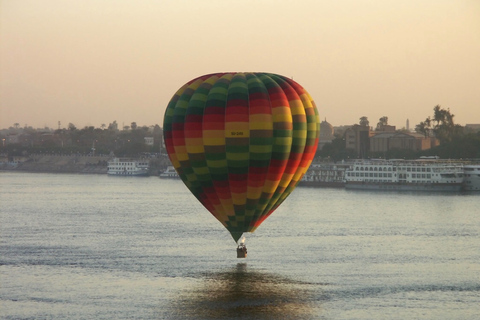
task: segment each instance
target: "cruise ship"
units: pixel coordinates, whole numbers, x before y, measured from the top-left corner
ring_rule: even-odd
[[[339,188],[343,188],[345,184],[345,173],[346,169],[350,167],[350,164],[342,163],[323,163],[321,164],[312,164],[308,170],[299,182],[298,186],[317,187],[324,187]]]
[[[464,190],[467,191],[480,191],[480,164],[465,164],[463,168],[464,168]]]
[[[108,162],[108,167],[107,174],[117,176],[148,176],[149,164],[148,160],[136,160],[128,159],[114,158]]]
[[[159,174],[159,177],[165,179],[180,179],[180,177],[173,166],[168,166],[166,170]]]
[[[421,191],[461,191],[464,180],[464,173],[463,164],[435,159],[419,159],[417,160],[359,160],[354,162],[351,168],[347,169],[345,175],[345,189],[380,190]]]

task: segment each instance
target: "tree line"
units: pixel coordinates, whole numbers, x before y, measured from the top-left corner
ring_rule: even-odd
[[[20,139],[15,143],[6,143],[7,137],[5,130],[0,133],[1,144],[0,152],[11,156],[45,152],[69,154],[75,153],[86,154],[113,154],[120,157],[127,156],[137,156],[143,153],[164,153],[162,130],[159,125],[149,126],[138,126],[135,121],[119,130],[117,122],[113,121],[108,126],[103,123],[99,129],[89,125],[79,130],[74,124],[69,123],[67,128],[52,130],[36,130],[30,127],[20,128],[17,122],[8,132],[16,132]],[[444,109],[438,105],[433,108],[433,114],[415,126],[415,131],[422,134],[426,137],[434,137],[439,140],[440,145],[427,150],[418,151],[394,149],[380,155],[367,153],[367,157],[376,157],[413,159],[422,156],[437,156],[447,159],[480,158],[480,132],[474,132],[454,122],[454,116],[449,109]],[[346,148],[344,132],[337,132],[333,141],[325,145],[316,155],[316,160],[335,161],[353,159],[357,157],[354,150]],[[384,116],[379,119],[374,131],[382,131],[384,127],[388,125],[388,117]],[[359,126],[369,126],[369,119],[363,115],[359,120]],[[147,145],[144,137],[153,137],[154,145]],[[405,128],[396,131],[405,132]]]
[[[107,126],[103,125],[99,128],[92,126],[86,126],[79,130],[74,124],[69,123],[67,128],[52,130],[40,130],[26,127],[26,128],[13,127],[13,130],[8,130],[8,134],[15,133],[16,138],[14,143],[7,141],[7,134],[4,129],[0,136],[2,143],[0,146],[0,152],[5,153],[11,156],[27,155],[33,153],[78,154],[98,155],[102,154],[106,155],[113,154],[120,157],[137,156],[143,153],[161,153],[163,137],[162,130],[159,125],[149,126],[139,126],[133,121],[130,126],[124,126],[123,130],[119,130],[116,120]],[[146,145],[145,137],[153,138],[153,145]]]
[[[367,151],[367,157],[384,157],[388,159],[414,159],[423,156],[438,156],[444,159],[480,159],[480,131],[474,131],[461,125],[455,124],[453,115],[448,108],[444,110],[439,104],[433,108],[433,114],[415,126],[415,132],[422,134],[427,138],[432,137],[438,139],[439,145],[429,149],[417,151],[401,149],[393,149],[381,154],[373,154]],[[354,150],[346,148],[344,132],[335,133],[335,137],[332,143],[326,144],[316,155],[317,160],[336,161],[347,159],[355,159],[357,156]],[[388,125],[388,117],[384,116],[379,119],[374,131],[382,131],[382,128]],[[370,123],[366,116],[362,116],[359,120],[359,125],[369,127]],[[396,132],[408,132],[404,127]]]

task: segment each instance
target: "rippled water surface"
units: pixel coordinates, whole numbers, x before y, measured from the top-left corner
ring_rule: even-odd
[[[278,210],[263,223],[254,234],[247,234],[248,259],[237,259],[234,242],[228,233],[189,193],[180,181],[150,178],[114,177],[95,175],[37,174],[0,172],[0,317],[7,319],[480,319],[480,194],[431,194],[363,192],[338,189],[297,188]]]

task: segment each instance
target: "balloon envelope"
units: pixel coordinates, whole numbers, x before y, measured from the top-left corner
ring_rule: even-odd
[[[189,81],[174,94],[166,109],[163,127],[165,144],[170,160],[184,183],[192,193],[214,217],[225,226],[236,242],[246,232],[253,232],[285,199],[293,190],[312,162],[319,140],[319,116],[314,102],[306,90],[293,80],[276,74],[266,73],[216,73],[202,76]]]

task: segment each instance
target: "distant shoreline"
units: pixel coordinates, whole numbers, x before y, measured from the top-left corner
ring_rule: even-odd
[[[102,156],[56,155],[34,155],[36,156],[27,157],[18,162],[4,164],[0,166],[0,170],[5,171],[18,171],[44,173],[71,173],[94,174],[106,174],[107,170],[108,160],[113,157],[107,156]]]
[[[97,156],[75,155],[34,155],[32,156],[26,157],[16,162],[6,163],[0,164],[0,171],[16,171],[21,172],[44,173],[97,174],[107,174],[108,161],[115,157],[103,155]],[[157,175],[159,167],[153,166],[151,168],[151,175]],[[163,164],[164,161],[161,161],[161,167],[169,165],[167,163]]]

